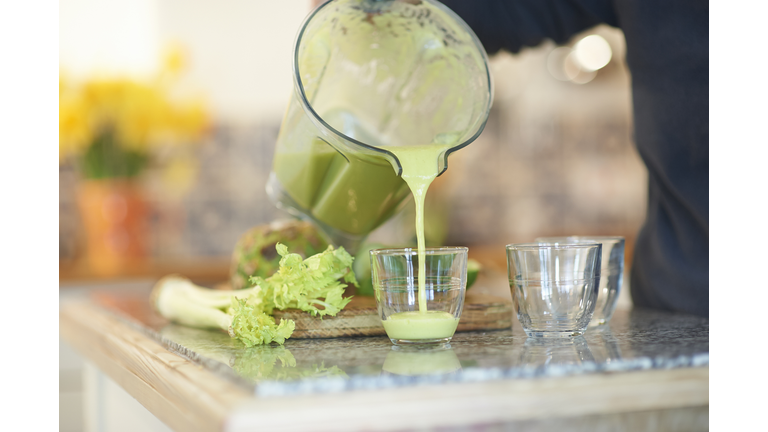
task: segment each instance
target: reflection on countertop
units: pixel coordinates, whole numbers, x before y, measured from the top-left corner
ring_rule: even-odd
[[[517,324],[510,330],[457,333],[449,345],[421,350],[395,348],[386,337],[368,337],[325,339],[289,339],[284,346],[270,346],[245,348],[222,332],[195,329],[169,324],[156,331],[143,328],[169,348],[255,392],[259,396],[270,396],[344,391],[454,382],[468,382],[507,378],[523,379],[607,372],[706,366],[709,362],[708,320],[692,316],[638,309],[617,311],[609,326],[590,330],[583,336],[570,339],[539,340],[527,338]]]
[[[449,343],[440,346],[410,347],[396,346],[392,346],[386,357],[382,366],[382,375],[409,376],[440,375],[452,374],[461,371],[462,367],[460,362]]]

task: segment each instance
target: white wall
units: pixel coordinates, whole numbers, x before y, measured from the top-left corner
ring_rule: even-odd
[[[184,84],[186,88],[204,93],[218,119],[232,123],[250,123],[254,121],[280,119],[292,91],[290,59],[293,42],[302,21],[311,9],[310,0],[222,0],[60,0],[60,68],[78,76],[97,70],[124,71],[138,75],[149,73],[156,67],[164,44],[178,41],[188,49],[190,64]]]
[[[159,27],[157,19],[157,0],[59,0],[59,49],[61,69],[78,77],[96,71],[111,73],[124,72],[136,75],[147,74],[157,67],[159,52]]]

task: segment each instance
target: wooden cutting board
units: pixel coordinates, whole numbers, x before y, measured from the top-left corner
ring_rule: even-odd
[[[350,303],[334,317],[315,318],[300,310],[273,311],[275,319],[286,318],[294,320],[296,324],[292,338],[327,338],[351,336],[377,336],[386,334],[379,318],[374,297],[354,296]],[[471,290],[467,291],[465,301],[457,331],[497,330],[510,328],[514,315],[510,296],[506,298],[500,296],[504,280],[494,281],[481,276]],[[149,290],[128,290],[124,292],[96,292],[91,294],[96,303],[107,309],[116,311],[133,319],[154,330],[158,330],[169,324],[168,320],[159,315],[150,305]],[[229,289],[227,282],[217,285],[216,289]]]
[[[334,337],[386,335],[379,316],[374,297],[355,296],[346,307],[334,317],[315,318],[305,312],[296,310],[274,311],[274,316],[278,321],[282,318],[295,320],[296,326],[292,338],[329,338]],[[457,331],[493,330],[508,329],[512,325],[513,311],[511,300],[486,294],[467,291],[465,301]]]

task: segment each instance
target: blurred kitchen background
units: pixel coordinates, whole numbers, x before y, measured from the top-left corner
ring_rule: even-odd
[[[182,264],[191,271],[226,277],[226,266],[238,237],[251,227],[289,216],[269,202],[265,189],[280,123],[291,94],[291,52],[297,30],[311,8],[311,1],[232,0],[225,2],[198,0],[61,0],[60,4],[60,129],[61,133],[59,177],[59,248],[61,280],[150,275]],[[535,237],[573,234],[620,235],[627,237],[627,261],[631,260],[633,240],[644,218],[647,174],[632,141],[630,78],[624,60],[624,39],[620,30],[600,26],[577,36],[562,47],[549,42],[515,55],[503,53],[490,58],[496,94],[487,127],[478,140],[450,157],[448,169],[431,190],[436,202],[429,213],[443,243],[496,250],[503,261],[503,244],[531,240]],[[99,91],[115,99],[138,92],[144,96],[124,102],[142,113],[163,111],[170,132],[153,141],[145,129],[140,168],[123,196],[83,190],[105,173],[88,172],[87,145],[73,144],[75,137],[88,134],[78,122],[78,109],[66,111]],[[374,233],[372,238],[394,245],[412,237],[413,222],[407,210]],[[87,230],[102,230],[102,245],[87,241]],[[104,221],[94,224],[87,208],[95,208]],[[122,264],[107,260],[109,254],[129,256]],[[136,216],[129,208],[136,199],[144,203]],[[126,225],[133,219],[140,219],[138,228]],[[172,135],[174,142],[168,145],[162,138]],[[127,122],[151,121],[141,117]],[[89,157],[110,157],[104,152]]]

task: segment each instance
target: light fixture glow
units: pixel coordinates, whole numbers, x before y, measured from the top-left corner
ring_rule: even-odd
[[[589,35],[575,44],[573,50],[574,58],[582,69],[586,71],[595,71],[604,67],[610,62],[612,55],[612,51],[610,46],[604,38],[598,35]]]

